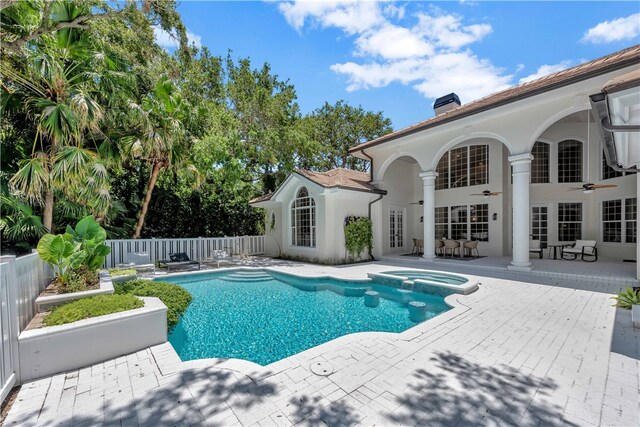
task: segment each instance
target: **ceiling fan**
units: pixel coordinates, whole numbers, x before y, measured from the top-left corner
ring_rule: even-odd
[[[488,198],[491,196],[496,196],[502,194],[502,192],[492,192],[489,190],[485,190],[481,193],[475,193],[470,195],[475,196],[483,196],[484,198]]]
[[[613,184],[608,184],[596,185],[592,183],[585,183],[587,184],[583,184],[581,187],[577,187],[569,188],[568,192],[569,191],[573,191],[582,190],[584,194],[591,194],[595,189],[602,188],[610,188],[617,187],[617,185]]]
[[[413,202],[408,204],[415,205],[423,205],[424,203],[424,201],[422,200],[417,201],[419,202]]]

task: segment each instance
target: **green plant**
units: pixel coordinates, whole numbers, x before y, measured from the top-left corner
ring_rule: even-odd
[[[58,290],[61,293],[68,293],[79,292],[87,290],[86,280],[83,274],[76,270],[73,270],[68,276],[65,282],[59,285]]]
[[[159,298],[168,308],[167,315],[167,322],[170,329],[177,324],[181,315],[185,312],[191,301],[192,297],[190,293],[180,286],[169,282],[157,282],[141,279],[136,279],[120,284],[114,284],[114,294],[130,294],[138,296],[147,296]]]
[[[369,256],[371,254],[373,243],[372,223],[370,219],[365,217],[347,217],[345,220],[344,234],[345,232],[345,246],[348,253],[354,261],[359,257],[361,257],[363,252],[368,249]]]
[[[630,309],[632,308],[632,305],[636,305],[640,304],[640,292],[631,288],[627,288],[625,292],[617,292],[617,296],[611,298],[616,301],[616,305],[621,308]]]
[[[86,257],[86,252],[80,250],[80,244],[74,242],[72,236],[67,234],[63,235],[57,235],[47,234],[40,239],[37,246],[37,250],[41,258],[50,266],[59,282],[63,286],[68,282],[72,273],[81,266]]]
[[[51,313],[43,318],[43,323],[48,326],[60,325],[92,317],[105,315],[142,307],[144,306],[144,302],[132,295],[101,295],[93,297],[80,299],[54,308]]]
[[[93,216],[89,215],[80,220],[76,225],[75,230],[70,226],[67,226],[65,235],[71,235],[74,241],[80,243],[80,249],[84,251],[86,255],[83,264],[87,266],[90,270],[97,270],[103,265],[105,258],[111,251],[110,247],[104,244],[106,237],[106,232],[97,222]]]
[[[108,270],[109,274],[113,277],[125,276],[130,275],[134,275],[138,272],[134,269],[113,268]]]

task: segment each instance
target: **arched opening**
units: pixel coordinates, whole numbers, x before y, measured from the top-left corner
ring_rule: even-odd
[[[292,201],[291,208],[291,242],[292,246],[307,247],[316,247],[316,204],[314,199],[310,195],[306,187],[301,187],[296,194],[296,198]]]

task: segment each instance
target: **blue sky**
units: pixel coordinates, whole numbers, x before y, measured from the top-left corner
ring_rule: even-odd
[[[464,103],[528,79],[566,68],[616,51],[640,42],[640,2],[373,2],[335,1],[253,2],[183,1],[178,8],[194,43],[206,46],[216,55],[225,55],[230,48],[234,57],[249,57],[256,68],[266,61],[271,64],[273,72],[294,84],[302,112],[306,114],[324,103],[343,99],[352,105],[362,105],[366,110],[381,111],[392,120],[395,130],[433,116],[432,107],[435,98],[453,91],[458,94]],[[170,49],[173,41],[158,33],[158,42]]]

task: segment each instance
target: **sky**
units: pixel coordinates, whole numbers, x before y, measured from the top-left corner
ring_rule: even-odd
[[[351,105],[384,114],[392,120],[394,129],[400,129],[433,116],[433,102],[438,97],[454,91],[464,104],[502,89],[603,56],[640,43],[640,2],[532,2],[447,1],[437,2],[406,1],[402,2],[346,1],[324,1],[257,2],[249,1],[181,1],[178,7],[192,44],[208,47],[213,54],[225,56],[229,50],[234,58],[250,58],[255,69],[267,61],[280,79],[290,81],[295,87],[302,114],[307,114],[326,102],[333,103],[343,99]],[[166,34],[156,30],[157,42],[171,51],[177,43]]]

